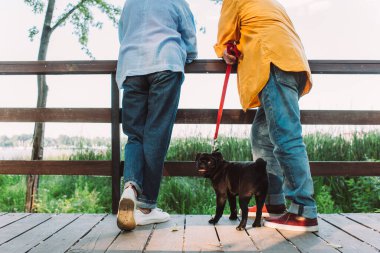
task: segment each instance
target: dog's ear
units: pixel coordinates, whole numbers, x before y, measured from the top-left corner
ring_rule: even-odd
[[[256,161],[257,166],[263,167],[266,168],[267,162],[261,158],[258,158]]]
[[[201,154],[202,153],[197,153],[195,161],[196,161],[200,158]]]
[[[219,160],[223,160],[223,156],[222,153],[217,150],[215,151],[214,152],[213,150],[212,155],[218,159]]]

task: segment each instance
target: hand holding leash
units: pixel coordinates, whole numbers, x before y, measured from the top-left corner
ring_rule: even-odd
[[[226,63],[226,64],[231,65],[235,64],[237,59],[234,55],[230,54],[229,54],[227,49],[225,49],[223,53],[223,58]]]
[[[223,53],[223,58],[226,63],[226,64],[231,65],[235,64],[240,56],[241,56],[241,52],[236,48],[237,42],[235,41],[231,41],[226,44],[227,46]]]

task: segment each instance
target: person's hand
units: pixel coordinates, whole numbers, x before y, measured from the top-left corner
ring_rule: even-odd
[[[226,64],[231,65],[235,64],[237,59],[236,58],[234,55],[230,54],[229,55],[226,48],[223,53],[223,58],[226,63]]]

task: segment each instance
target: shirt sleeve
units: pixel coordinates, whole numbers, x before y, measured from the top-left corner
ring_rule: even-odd
[[[125,34],[124,33],[124,22],[126,9],[125,9],[126,7],[124,6],[121,13],[118,25],[118,33],[119,43],[121,44]]]
[[[232,41],[239,41],[240,37],[238,11],[237,7],[236,0],[224,0],[222,6],[221,13],[218,26],[218,30],[217,41],[214,47],[215,52],[218,57],[222,57],[224,51],[226,47],[227,42]]]
[[[196,29],[194,18],[192,13],[187,3],[185,8],[184,13],[180,18],[179,31],[184,42],[186,47],[187,58],[186,59],[186,63],[190,63],[195,59],[197,58],[198,54],[197,46]]]
[[[119,21],[118,28],[118,34],[119,42],[121,45],[122,41],[124,35],[122,31],[123,31],[123,30],[122,26],[123,28],[122,16]]]

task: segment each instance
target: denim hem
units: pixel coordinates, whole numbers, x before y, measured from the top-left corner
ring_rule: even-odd
[[[155,209],[157,207],[157,203],[152,201],[149,201],[145,199],[137,198],[136,205],[136,206],[140,208]],[[152,203],[149,203],[150,202]]]
[[[124,185],[124,189],[125,189],[130,185],[134,186],[136,190],[138,195],[142,194],[142,190],[141,187],[134,181],[131,180],[127,181]]]
[[[311,219],[317,218],[317,208],[312,206],[303,206],[293,203],[291,203],[290,208],[289,206],[288,212],[299,215],[299,210],[303,208],[303,211],[301,215],[303,217]]]
[[[285,199],[284,194],[268,194],[267,198],[265,202],[268,205],[278,205],[285,204]]]

